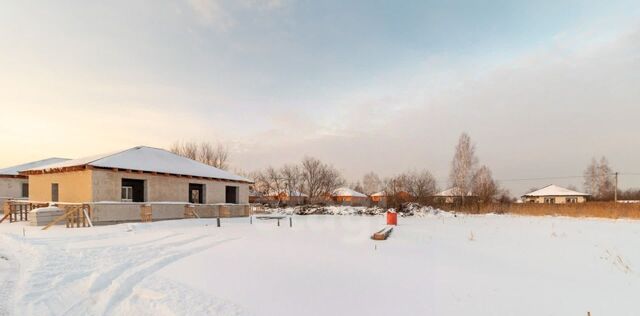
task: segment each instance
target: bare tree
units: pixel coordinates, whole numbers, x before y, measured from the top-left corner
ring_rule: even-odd
[[[585,180],[584,187],[587,193],[591,194],[592,197],[599,200],[607,200],[612,198],[615,188],[611,179],[612,171],[606,158],[607,157],[602,157],[598,162],[594,157],[591,162],[587,167],[584,173],[584,178]]]
[[[198,160],[198,145],[196,142],[188,141],[175,141],[170,148],[170,151],[181,156],[194,160]]]
[[[487,203],[492,202],[496,196],[499,192],[499,188],[495,180],[493,179],[491,170],[486,166],[481,166],[474,174],[472,184],[472,190],[474,194],[478,196],[480,202]]]
[[[285,189],[290,197],[300,193],[302,185],[302,173],[300,167],[296,165],[286,165],[281,168],[280,173],[284,182],[283,184]]]
[[[328,195],[332,193],[337,188],[344,185],[345,181],[340,172],[331,165],[323,164],[321,175],[321,195]]]
[[[612,180],[613,173],[608,161],[606,157],[603,156],[600,161],[598,170],[599,178],[599,197],[604,200],[612,200],[614,194],[615,186]]]
[[[252,188],[254,191],[266,196],[268,194],[269,190],[269,184],[265,175],[264,172],[256,171],[250,173],[245,177],[252,179],[254,182]]]
[[[409,193],[418,201],[423,203],[428,201],[437,191],[436,186],[436,181],[432,174],[425,170],[421,172],[412,171],[407,173],[401,177],[405,183],[404,185]]]
[[[466,193],[469,192],[472,186],[472,180],[478,160],[475,154],[475,147],[472,143],[468,134],[464,133],[460,136],[452,162],[450,174],[450,182],[453,187],[462,192],[462,197],[463,204]]]
[[[229,151],[228,147],[225,146],[219,143],[215,146],[215,150],[213,154],[212,164],[211,165],[220,169],[226,170],[228,167]]]
[[[406,174],[402,174],[389,178],[385,178],[384,183],[384,190],[386,194],[387,206],[398,209],[405,202],[406,195],[409,190],[409,183],[410,181]]]
[[[364,189],[360,181],[357,181],[349,184],[349,188],[353,189],[355,191],[362,193],[364,193]]]
[[[284,191],[284,182],[279,171],[273,167],[269,167],[265,170],[265,174],[269,187],[269,193],[277,196]]]
[[[317,199],[325,195],[329,194],[338,187],[344,184],[344,180],[338,171],[333,167],[323,163],[318,159],[310,157],[305,157],[302,162],[301,167],[302,177],[304,188],[310,199]]]
[[[508,203],[512,203],[517,200],[513,198],[512,199],[510,191],[506,189],[500,189],[498,193],[496,198],[497,202],[504,204]]]
[[[362,192],[369,195],[379,192],[382,188],[383,184],[381,180],[378,175],[373,172],[368,172],[370,173],[365,174],[362,181],[363,190]]]
[[[317,159],[309,157],[305,157],[302,162],[302,177],[306,194],[312,199],[317,197],[321,194],[322,180],[321,181],[322,174],[322,170],[323,166],[321,161]]]
[[[199,143],[191,141],[176,141],[171,146],[169,150],[174,153],[190,159],[204,163],[220,169],[228,169],[229,149],[221,144],[214,145],[208,142]]]
[[[203,142],[199,146],[197,154],[197,160],[203,163],[217,167],[217,164],[215,158],[215,150],[212,144]]]
[[[634,189],[629,189],[622,192],[620,192],[619,197],[622,200],[633,200],[637,201],[640,200],[640,189],[636,189],[638,188]]]

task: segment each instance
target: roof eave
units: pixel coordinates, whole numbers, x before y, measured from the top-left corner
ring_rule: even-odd
[[[69,166],[61,168],[48,169],[38,170],[31,170],[20,172],[22,174],[27,175],[35,175],[57,173],[70,172],[91,169],[97,169],[110,171],[117,172],[134,173],[156,175],[170,176],[177,177],[186,177],[206,180],[210,180],[226,182],[243,183],[250,184],[254,184],[255,182],[248,180],[229,179],[221,178],[210,177],[181,174],[168,173],[151,171],[130,169],[102,167],[93,166],[88,164],[83,165],[75,166]]]

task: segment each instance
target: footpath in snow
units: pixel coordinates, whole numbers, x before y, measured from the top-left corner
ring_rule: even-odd
[[[454,217],[447,213],[428,212],[420,216],[400,218],[400,224],[388,241],[378,242],[370,240],[371,234],[384,226],[384,216],[294,215],[292,228],[283,223],[279,228],[273,220],[224,219],[220,229],[209,219],[167,221],[148,224],[125,224],[82,229],[68,229],[57,226],[46,232],[18,223],[0,225],[0,315],[376,315],[587,315],[637,315],[640,310],[640,251],[640,221],[607,220],[491,215]]]

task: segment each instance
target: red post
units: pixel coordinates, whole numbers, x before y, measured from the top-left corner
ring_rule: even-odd
[[[389,212],[389,210],[386,214],[387,220],[387,225],[392,225],[397,226],[397,213],[395,212]]]

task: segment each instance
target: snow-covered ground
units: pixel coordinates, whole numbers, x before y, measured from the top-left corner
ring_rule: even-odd
[[[150,224],[127,224],[81,229],[54,228],[44,231],[18,223],[0,224],[0,314],[27,315],[301,315],[587,315],[637,315],[640,311],[640,222],[542,217],[524,217],[491,215],[454,217],[446,213],[403,218],[389,240],[381,242],[370,241],[370,234],[384,226],[384,216],[294,216],[292,229],[284,219],[279,227],[271,220],[225,219],[221,228],[216,227],[215,220],[183,220],[158,222]]]

